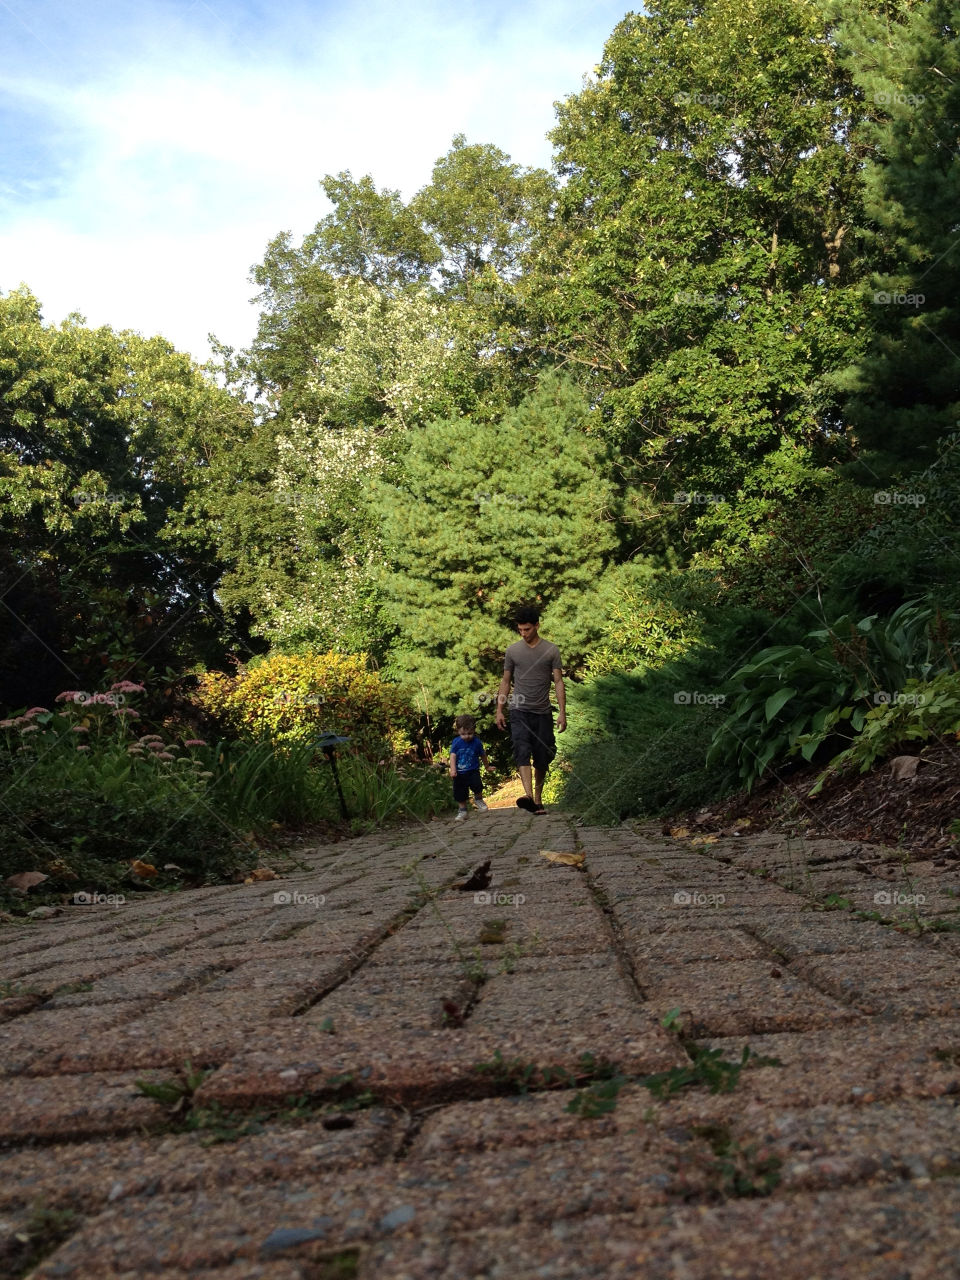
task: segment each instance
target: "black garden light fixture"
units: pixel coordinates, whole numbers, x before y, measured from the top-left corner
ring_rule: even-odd
[[[327,732],[321,735],[315,741],[316,747],[324,752],[331,765],[342,816],[345,820],[349,817],[340,781],[335,758],[335,752],[337,747],[349,742],[350,738]]]

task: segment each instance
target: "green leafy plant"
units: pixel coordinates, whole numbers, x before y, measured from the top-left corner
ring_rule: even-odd
[[[692,1132],[708,1142],[716,1158],[710,1170],[718,1195],[723,1198],[757,1197],[769,1195],[781,1181],[782,1158],[754,1143],[744,1145],[734,1139],[726,1125],[692,1126]]]
[[[179,1075],[159,1082],[136,1080],[134,1085],[142,1096],[151,1098],[170,1108],[172,1114],[179,1115],[188,1109],[195,1093],[212,1072],[210,1069],[194,1069],[189,1060],[184,1065]]]
[[[687,1044],[686,1049],[692,1060],[689,1066],[672,1068],[668,1071],[643,1077],[640,1082],[644,1085],[658,1098],[667,1098],[687,1088],[706,1084],[711,1093],[732,1092],[737,1086],[741,1072],[750,1063],[756,1066],[781,1065],[779,1059],[754,1055],[748,1046],[744,1046],[740,1061],[730,1061],[723,1059],[721,1050],[705,1048],[692,1044]]]
[[[929,680],[908,680],[899,695],[874,706],[861,717],[859,735],[851,745],[832,759],[809,793],[816,795],[828,781],[857,766],[862,774],[902,745],[919,741],[926,742],[934,738],[956,738],[960,733],[960,674],[950,671],[941,673]],[[824,731],[856,714],[848,706],[825,717]],[[810,744],[802,738],[798,744],[805,755]]]
[[[10,1269],[5,1271],[6,1275],[15,1280],[32,1272],[43,1259],[48,1256],[75,1232],[80,1224],[80,1219],[75,1210],[69,1208],[55,1209],[39,1201],[33,1205],[23,1226],[14,1233],[5,1251]]]
[[[807,761],[838,731],[848,737],[863,732],[878,697],[892,698],[913,679],[928,679],[932,670],[953,665],[952,649],[944,640],[944,619],[930,602],[908,601],[883,622],[874,614],[855,623],[848,617],[840,617],[830,627],[809,632],[805,643],[767,648],[736,672],[730,681],[733,698],[729,715],[714,736],[707,758],[708,762],[732,755],[738,760],[740,779],[749,790],[771,764],[799,751]]]

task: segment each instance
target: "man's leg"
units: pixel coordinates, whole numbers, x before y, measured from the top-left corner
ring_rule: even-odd
[[[552,713],[545,713],[536,718],[532,748],[534,772],[534,790],[533,799],[537,810],[542,812],[542,790],[549,764],[556,755]]]
[[[532,799],[536,800],[532,785],[532,768],[530,764],[525,765],[518,765],[518,773],[525,792],[526,796]],[[538,785],[542,785],[542,779],[541,779]],[[537,771],[539,778],[540,771]]]

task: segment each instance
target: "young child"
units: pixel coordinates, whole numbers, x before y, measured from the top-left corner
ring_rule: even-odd
[[[461,715],[453,723],[459,734],[451,744],[449,758],[450,775],[453,780],[453,795],[459,806],[456,821],[466,820],[467,814],[467,801],[469,792],[473,791],[476,807],[479,812],[486,812],[488,807],[482,798],[482,779],[479,765],[482,760],[487,768],[491,767],[483,744],[476,736],[476,725],[473,716]]]

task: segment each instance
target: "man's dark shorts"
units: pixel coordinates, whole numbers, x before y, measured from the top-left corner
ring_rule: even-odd
[[[529,765],[532,757],[534,769],[545,770],[556,755],[556,745],[554,735],[553,715],[550,711],[541,713],[512,709],[510,715],[510,724],[514,753],[514,760],[517,765]]]
[[[479,768],[465,773],[458,773],[456,777],[452,779],[454,800],[461,804],[467,801],[470,792],[472,791],[475,797],[482,796],[483,786],[481,773]]]

